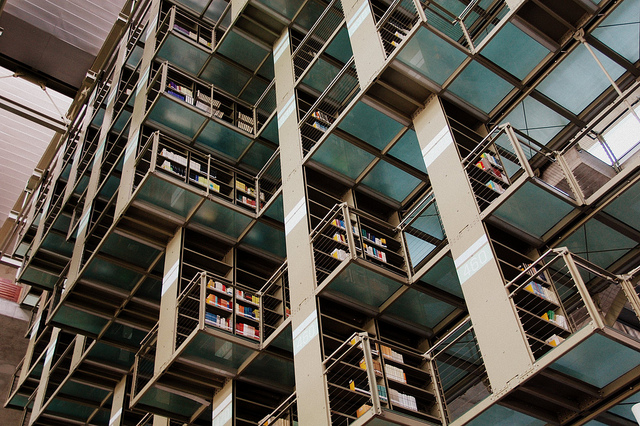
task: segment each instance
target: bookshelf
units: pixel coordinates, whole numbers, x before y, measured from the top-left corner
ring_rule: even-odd
[[[234,184],[236,193],[236,201],[238,205],[255,210],[259,202],[262,207],[265,202],[265,197],[264,193],[260,192],[258,197],[256,194],[256,181],[247,177],[238,175],[236,176]]]
[[[231,282],[233,279],[233,252],[232,247],[229,243],[219,240],[215,240],[190,229],[186,229],[182,243],[181,264],[181,289],[185,287],[198,272],[206,272],[216,277],[221,281]]]

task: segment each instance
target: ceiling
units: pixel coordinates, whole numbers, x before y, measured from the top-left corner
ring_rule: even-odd
[[[0,27],[4,30],[0,38],[0,113],[0,226],[4,224],[44,151],[57,131],[65,128],[61,114],[65,114],[75,93],[80,86],[125,2],[120,0],[0,0]],[[12,77],[14,73],[21,74],[23,78]]]

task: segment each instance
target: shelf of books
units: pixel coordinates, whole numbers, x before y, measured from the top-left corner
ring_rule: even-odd
[[[371,3],[374,18],[386,55],[389,56],[402,42],[408,35],[411,30],[420,19],[414,4],[410,3],[394,3],[388,4],[384,2],[379,2],[375,1]]]

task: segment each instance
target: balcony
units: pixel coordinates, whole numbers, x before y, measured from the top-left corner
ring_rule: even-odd
[[[293,387],[293,360],[282,354],[283,350],[291,352],[289,311],[288,288],[282,278],[287,269],[278,271],[257,293],[240,283],[224,279],[219,275],[210,273],[199,273],[183,290],[178,298],[172,355],[163,369],[155,369],[158,339],[156,327],[146,338],[136,356],[132,406],[183,421],[194,421],[209,406],[216,390],[221,389],[227,379],[240,378],[266,383],[272,387],[283,388],[283,392]],[[280,349],[270,352],[269,345]]]
[[[258,426],[287,426],[297,424],[298,420],[297,411],[297,398],[295,392],[294,392],[271,413],[258,422]]]

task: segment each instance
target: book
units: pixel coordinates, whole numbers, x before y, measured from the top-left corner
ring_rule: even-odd
[[[345,250],[339,249],[334,249],[331,254],[331,256],[341,261],[346,259],[347,258],[347,254]]]
[[[328,128],[328,127],[322,124],[316,120],[312,125],[312,127],[317,129],[323,132],[326,132]]]

